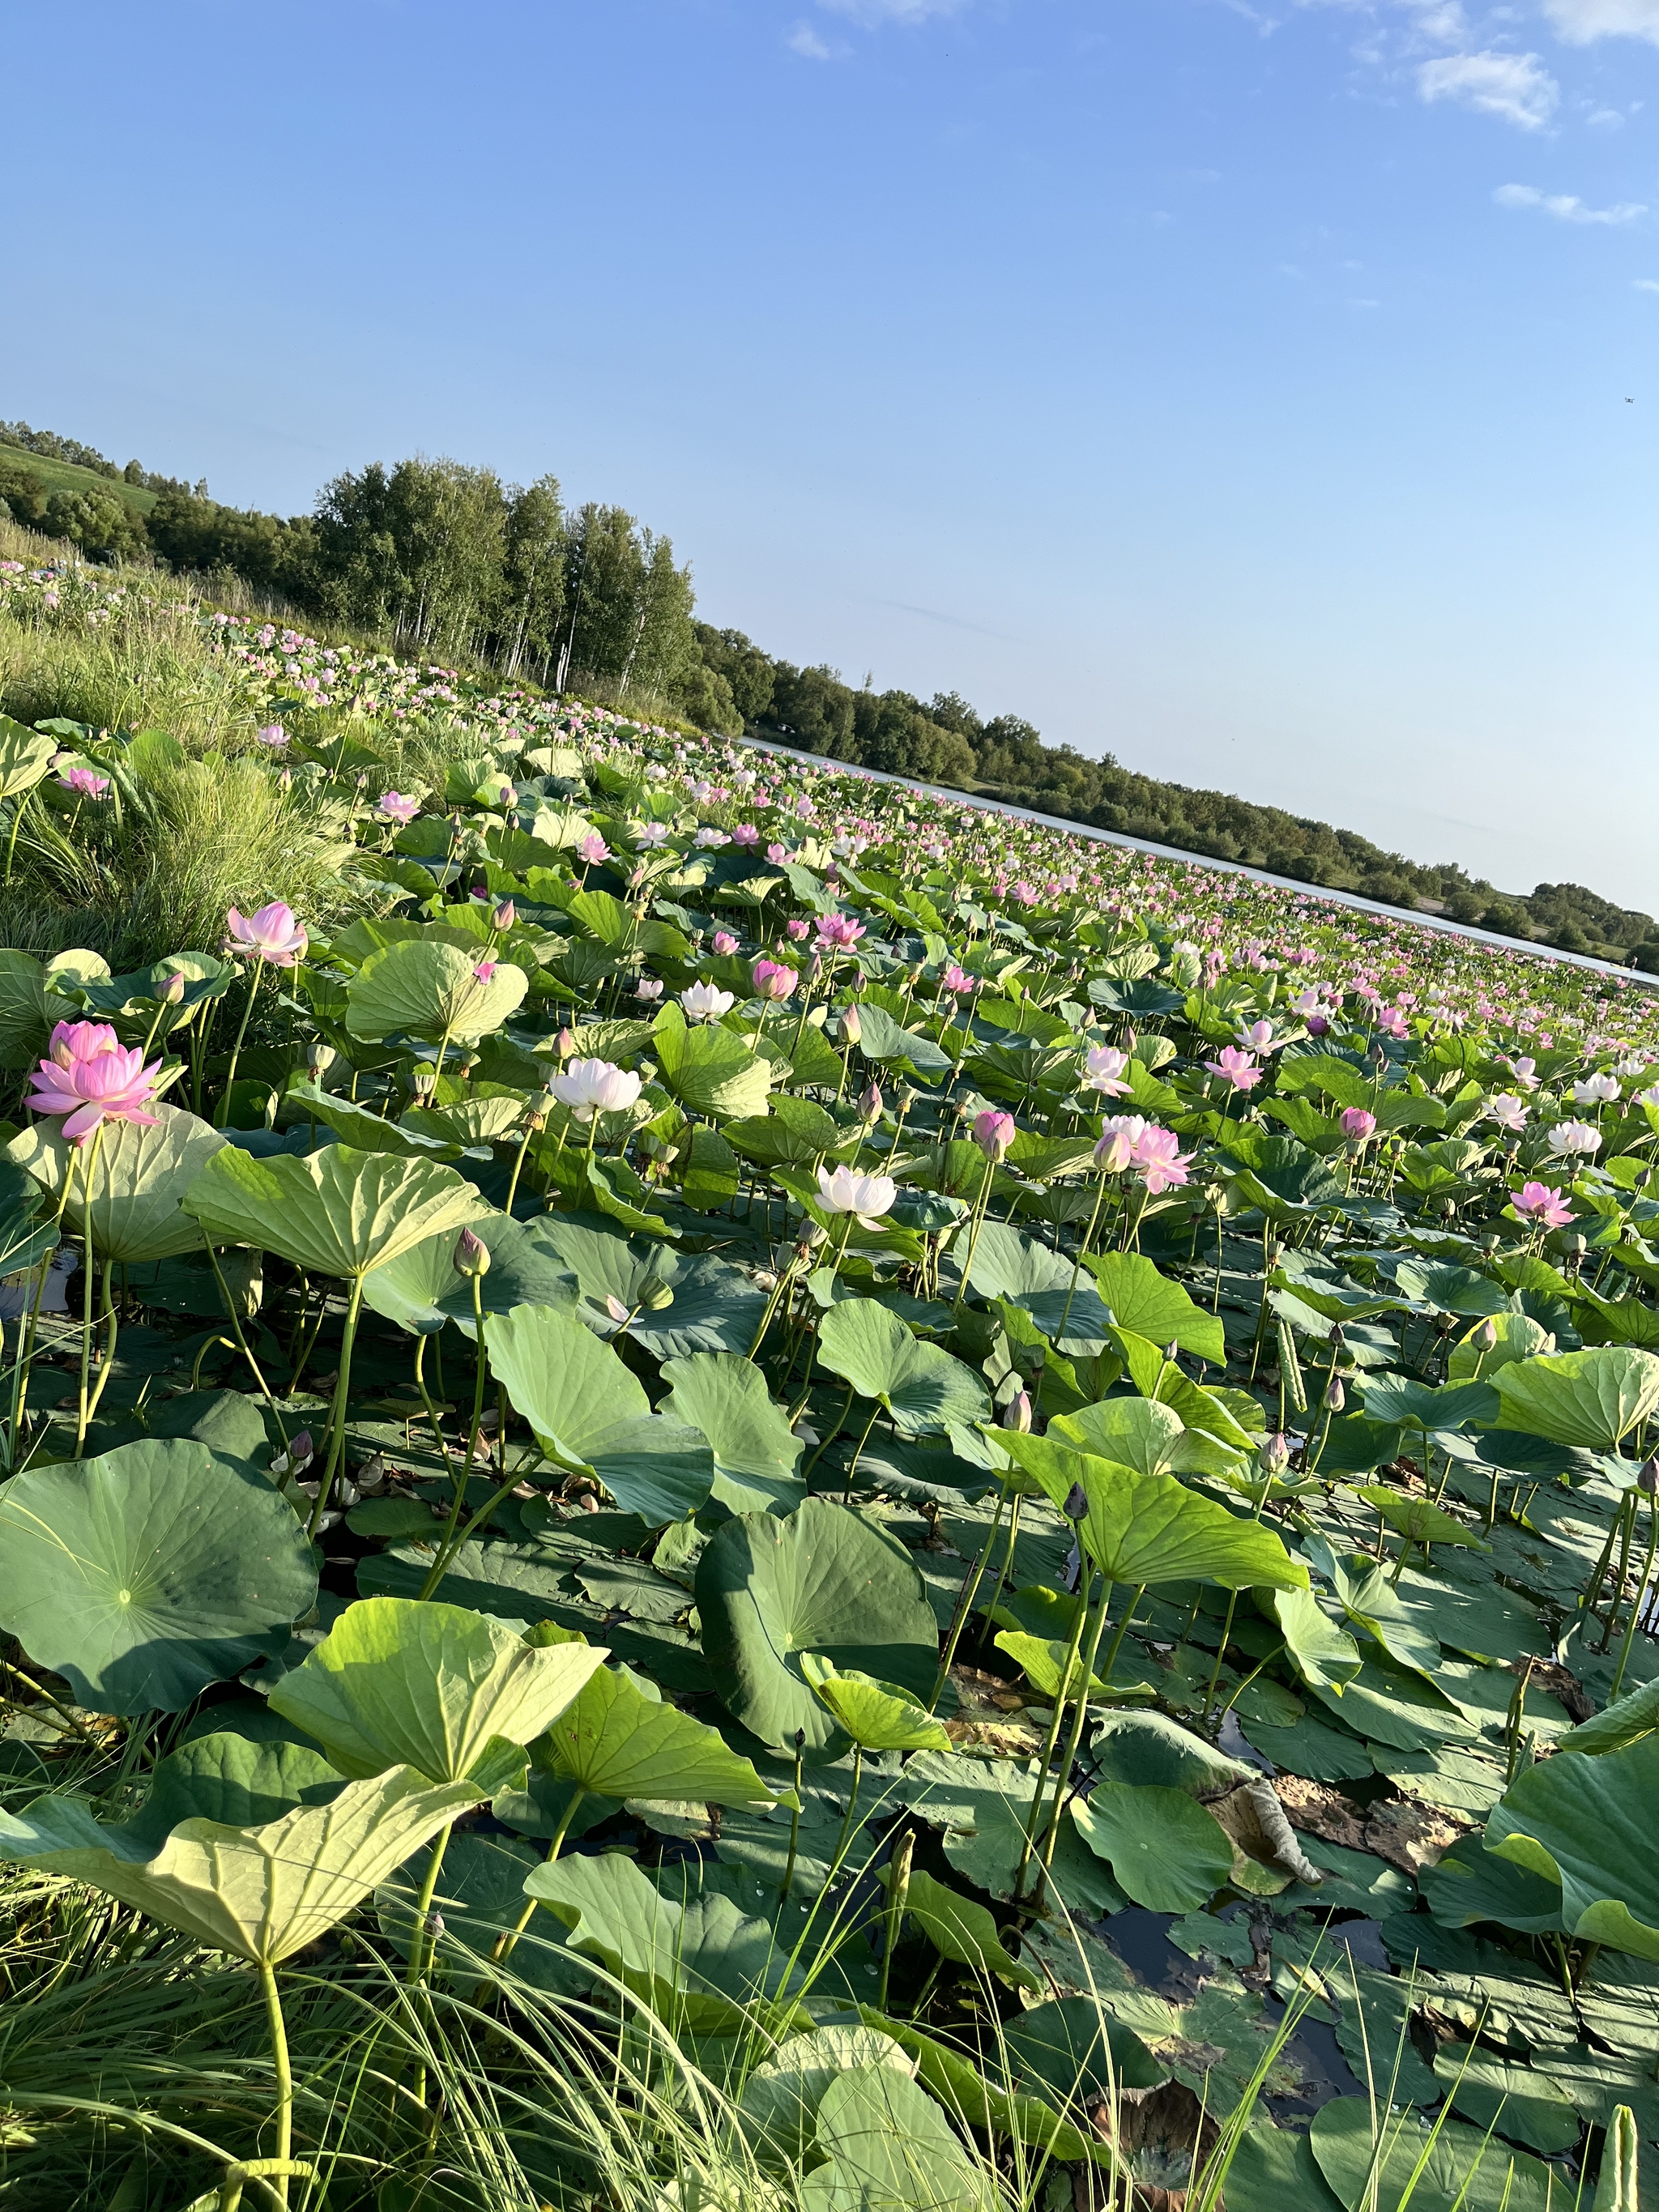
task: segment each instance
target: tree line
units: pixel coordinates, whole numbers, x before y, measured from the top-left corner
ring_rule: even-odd
[[[690,568],[676,561],[672,543],[617,506],[567,505],[552,475],[521,487],[483,467],[420,457],[342,473],[323,487],[310,514],[284,518],[213,501],[206,486],[110,462],[88,446],[19,423],[0,423],[0,501],[19,520],[77,544],[90,557],[134,558],[147,551],[175,569],[208,578],[226,571],[303,614],[446,662],[479,662],[551,690],[592,691],[723,733],[767,735],[825,757],[1012,800],[1069,819],[1407,908],[1429,908],[1498,933],[1659,970],[1659,922],[1573,884],[1539,884],[1529,895],[1508,894],[1453,863],[1424,866],[1316,818],[1141,775],[1105,753],[1096,758],[1044,740],[1032,723],[1012,713],[985,718],[954,691],[922,700],[903,690],[852,686],[828,665],[799,667],[769,654],[743,633],[697,621]],[[28,470],[31,454],[89,472],[85,485],[54,487]]]

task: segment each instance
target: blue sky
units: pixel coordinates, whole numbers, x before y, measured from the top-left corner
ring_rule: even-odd
[[[417,450],[560,477],[568,496],[625,502],[693,561],[702,612],[793,659],[1029,715],[1051,739],[1355,827],[1425,861],[1455,857],[1511,890],[1567,877],[1659,911],[1651,825],[1658,817],[1659,0],[153,0],[145,7],[1,0],[12,193],[0,254],[8,333],[0,410],[210,484],[218,498],[297,512],[334,471]]]

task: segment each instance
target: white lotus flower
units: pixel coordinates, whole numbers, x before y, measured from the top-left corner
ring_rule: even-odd
[[[642,1088],[640,1075],[597,1058],[573,1060],[548,1085],[554,1097],[570,1109],[574,1120],[580,1123],[590,1123],[598,1113],[620,1111],[634,1105]]]
[[[1556,1124],[1549,1129],[1547,1141],[1550,1151],[1559,1156],[1579,1154],[1590,1155],[1598,1150],[1601,1140],[1599,1133],[1587,1123],[1573,1121],[1566,1121]]]
[[[856,1174],[843,1163],[831,1173],[820,1164],[817,1172],[820,1202],[828,1212],[856,1216],[861,1225],[874,1231],[881,1226],[879,1217],[890,1212],[896,1197],[896,1183],[888,1176]]]
[[[1620,1097],[1620,1085],[1616,1076],[1607,1073],[1596,1073],[1573,1085],[1573,1096],[1575,1102],[1582,1105],[1592,1105],[1610,1103]]]
[[[689,1018],[696,1021],[714,1021],[721,1018],[735,1003],[734,994],[706,981],[698,981],[679,994],[679,1003]]]

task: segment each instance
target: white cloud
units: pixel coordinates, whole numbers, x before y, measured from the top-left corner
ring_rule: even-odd
[[[1418,72],[1419,94],[1427,102],[1452,98],[1481,112],[1494,114],[1522,128],[1534,130],[1545,126],[1559,103],[1560,89],[1534,54],[1516,55],[1488,51],[1437,58],[1420,64]]]
[[[786,43],[793,52],[807,59],[817,61],[829,61],[832,57],[831,49],[810,26],[803,24],[796,27],[789,35]]]
[[[1641,291],[1659,295],[1659,280],[1649,278],[1639,278],[1632,281],[1632,288]]]
[[[1585,44],[1607,36],[1626,36],[1644,39],[1659,45],[1659,0],[1544,0],[1544,13],[1562,38],[1571,43]]]
[[[1644,204],[1626,203],[1602,209],[1591,208],[1577,196],[1560,194],[1551,195],[1528,185],[1511,184],[1498,187],[1493,193],[1494,201],[1500,206],[1514,209],[1536,209],[1559,220],[1574,224],[1617,226],[1638,219],[1648,211]]]
[[[867,28],[886,21],[915,25],[930,18],[957,13],[965,0],[820,0],[820,3],[834,12],[848,17]]]

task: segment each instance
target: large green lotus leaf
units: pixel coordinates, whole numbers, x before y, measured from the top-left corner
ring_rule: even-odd
[[[805,2160],[811,2147],[818,2108],[831,2083],[851,2067],[890,2064],[908,2076],[915,2063],[897,2044],[872,2027],[837,2025],[792,2036],[746,2076],[738,2109],[739,2123],[764,2164],[781,2172]]]
[[[763,1114],[775,1072],[774,1063],[742,1037],[720,1025],[686,1025],[678,1006],[665,1010],[656,1024],[653,1048],[665,1086],[693,1113],[730,1120]]]
[[[1476,1551],[1486,1551],[1491,1547],[1466,1524],[1425,1498],[1410,1497],[1383,1484],[1358,1486],[1356,1494],[1374,1510],[1411,1545],[1425,1547],[1438,1543],[1449,1543]]]
[[[1522,1431],[1553,1442],[1604,1452],[1614,1452],[1624,1437],[1659,1407],[1659,1356],[1630,1346],[1607,1346],[1514,1362],[1499,1369],[1493,1381],[1503,1405],[1496,1426]]]
[[[1564,2153],[1577,2145],[1583,2124],[1569,2094],[1547,2074],[1466,2044],[1453,2042],[1442,2045],[1435,2057],[1435,2074],[1457,2112],[1466,2118],[1546,2157]]]
[[[832,1306],[819,1324],[817,1354],[820,1364],[848,1382],[860,1395],[878,1400],[890,1411],[896,1431],[906,1437],[944,1433],[952,1425],[965,1426],[988,1415],[991,1405],[983,1383],[973,1370],[936,1346],[919,1341],[893,1311],[872,1299],[854,1297]]]
[[[1047,1433],[1067,1446],[1149,1475],[1164,1474],[1175,1464],[1183,1431],[1182,1419],[1171,1407],[1143,1397],[1111,1398],[1051,1421]]]
[[[1659,1856],[1653,1849],[1654,1808],[1659,1802],[1659,1735],[1650,1735],[1616,1750],[1590,1757],[1554,1758],[1535,1765],[1517,1778],[1488,1819],[1486,1848],[1540,1877],[1560,1883],[1562,1919],[1570,1936],[1659,1961]]]
[[[119,1714],[179,1710],[213,1682],[234,1676],[286,1646],[293,1622],[310,1611],[317,1597],[317,1561],[288,1502],[272,1488],[192,1438],[147,1438],[83,1462],[27,1470],[0,1487],[0,1622],[36,1662],[65,1676],[82,1706]]]
[[[59,749],[58,738],[35,731],[9,717],[0,714],[0,799],[15,799],[44,780]]]
[[[86,1801],[62,1795],[39,1798],[19,1816],[0,1814],[0,1856],[81,1881],[214,1948],[272,1966],[316,1940],[353,1910],[408,1854],[480,1797],[477,1786],[465,1783],[435,1786],[410,1768],[399,1767],[370,1779],[349,1783],[325,1805],[305,1804],[275,1821],[252,1827],[226,1826],[205,1819],[188,1819],[155,1851],[130,1832],[100,1826]]]
[[[589,1449],[587,1465],[623,1511],[635,1514],[653,1528],[688,1519],[709,1500],[714,1474],[714,1456],[702,1432],[661,1415],[652,1415],[620,1424]]]
[[[514,1090],[506,1094],[464,1098],[444,1108],[411,1107],[401,1116],[401,1126],[406,1132],[470,1148],[486,1148],[510,1135],[522,1135],[530,1095]]]
[[[1320,2173],[1308,2135],[1275,2127],[1266,2117],[1258,2117],[1243,2136],[1227,2171],[1225,2203],[1229,2212],[1342,2212]]]
[[[1540,2161],[1457,2121],[1440,2122],[1431,2143],[1431,2125],[1412,2107],[1398,2113],[1378,2108],[1379,2142],[1374,2136],[1370,2098],[1343,2096],[1326,2104],[1315,2116],[1310,2131],[1313,2152],[1323,2177],[1346,2212],[1367,2212],[1402,2203],[1409,2186],[1411,2212],[1559,2212],[1571,2199],[1567,2185]]]
[[[497,963],[489,981],[478,981],[479,954],[428,939],[405,939],[371,953],[347,988],[346,1026],[353,1036],[373,1042],[397,1034],[474,1041],[498,1029],[521,1004],[530,984],[525,970],[509,963]]]
[[[803,1501],[806,1489],[797,1470],[803,1444],[790,1427],[785,1410],[770,1399],[763,1373],[753,1363],[732,1352],[699,1352],[665,1361],[661,1372],[672,1390],[662,1408],[665,1418],[700,1431],[708,1441],[714,1462],[713,1497],[736,1515],[762,1510],[787,1514]]]
[[[574,1274],[580,1291],[580,1317],[599,1335],[610,1338],[619,1326],[611,1300],[632,1315],[628,1334],[659,1359],[699,1352],[727,1351],[746,1354],[764,1310],[765,1298],[744,1272],[709,1254],[684,1255],[554,1214],[539,1218],[525,1226],[532,1246]]]
[[[1443,1928],[1459,1928],[1490,1922],[1526,1933],[1555,1933],[1563,1930],[1561,1884],[1486,1849],[1481,1835],[1462,1836],[1446,1850],[1436,1865],[1424,1869],[1418,1879],[1433,1918]]]
[[[1012,1898],[1021,1863],[1037,1774],[1036,1759],[981,1759],[924,1750],[908,1759],[899,1780],[884,1784],[888,1801],[908,1806],[943,1831],[944,1850],[951,1866],[969,1881],[1000,1899]],[[1072,1914],[1092,1917],[1121,1911],[1127,1900],[1105,1866],[1081,1841],[1072,1820],[1062,1820],[1046,1895]]]
[[[915,2077],[961,2124],[1047,2150],[1054,2159],[1071,2161],[1106,2156],[1092,2130],[1081,2130],[1062,2118],[1044,2097],[994,2086],[977,2064],[939,2039],[861,2003],[858,2010],[864,2025],[892,2039],[893,2047],[915,2062]],[[993,2059],[1000,2080],[1006,2070]]]
[[[397,1157],[452,1162],[460,1155],[462,1146],[451,1139],[439,1139],[406,1128],[343,1097],[330,1094],[310,1085],[295,1087],[287,1093],[283,1103],[295,1116],[302,1110],[312,1122],[331,1130],[343,1143],[362,1152],[386,1153]]]
[[[154,1128],[122,1121],[105,1122],[92,1166],[91,1208],[84,1200],[89,1149],[66,1144],[56,1131],[37,1123],[11,1141],[5,1156],[27,1170],[54,1198],[61,1197],[69,1162],[75,1169],[65,1218],[77,1234],[84,1234],[89,1223],[94,1247],[103,1257],[135,1265],[202,1249],[204,1240],[198,1223],[182,1210],[179,1203],[204,1164],[226,1147],[227,1140],[209,1125],[184,1110],[158,1102]]]
[[[1364,1377],[1361,1384],[1367,1418],[1391,1425],[1413,1424],[1429,1430],[1456,1431],[1468,1426],[1486,1426],[1499,1417],[1500,1403],[1495,1386],[1486,1382],[1471,1382],[1436,1388],[1392,1373]]]
[[[262,1160],[228,1145],[204,1164],[184,1196],[184,1206],[214,1243],[245,1243],[276,1253],[305,1270],[349,1279],[390,1262],[428,1237],[459,1229],[489,1211],[474,1188],[447,1167],[332,1145],[306,1157],[276,1155]]]
[[[1063,1295],[1073,1281],[1073,1268],[1048,1246],[1002,1222],[988,1218],[982,1224],[969,1276],[969,1287],[988,1299],[1002,1298],[1022,1304],[1030,1295],[1059,1290]]]
[[[557,1859],[532,1869],[523,1885],[526,1896],[546,1905],[568,1930],[569,1948],[596,1959],[661,2017],[704,2033],[743,2033],[753,2026],[746,2006],[758,1997],[775,1997],[799,1976],[770,1923],[744,1912],[732,1899],[716,1891],[680,1901],[661,1892],[631,1858],[611,1854]],[[795,2017],[795,2008],[786,2000],[787,2017]]]
[[[644,1388],[620,1357],[570,1314],[529,1305],[494,1321],[486,1332],[489,1366],[545,1449],[565,1461],[586,1465],[592,1451],[621,1425],[648,1418],[652,1408]]]
[[[841,1672],[815,1654],[802,1655],[802,1670],[819,1697],[855,1744],[867,1752],[927,1750],[950,1751],[952,1744],[944,1727],[906,1691],[854,1670]]]
[[[643,1690],[627,1672],[601,1671],[594,1674],[571,1705],[531,1749],[535,1768],[577,1784],[585,1791],[619,1800],[639,1799],[713,1803],[740,1808],[770,1804],[776,1800],[750,1760],[730,1751],[717,1731]]]
[[[1535,1607],[1491,1580],[1476,1579],[1482,1572],[1478,1562],[1462,1562],[1431,1575],[1407,1570],[1391,1592],[1407,1621],[1447,1648],[1486,1663],[1502,1665],[1515,1656],[1544,1651],[1547,1632]],[[1389,1632],[1397,1634],[1400,1623],[1396,1615]]]
[[[458,1234],[447,1229],[363,1276],[364,1303],[413,1334],[436,1334],[452,1319],[471,1337],[473,1332],[472,1279],[461,1274],[453,1265]],[[573,1312],[577,1296],[574,1278],[532,1236],[537,1224],[521,1224],[502,1213],[480,1215],[470,1225],[490,1253],[490,1267],[477,1281],[485,1316],[502,1316],[518,1305],[539,1305]]]
[[[1284,1635],[1286,1653],[1302,1680],[1339,1691],[1359,1672],[1363,1659],[1357,1642],[1330,1619],[1311,1590],[1273,1590],[1267,1602]]]
[[[408,1765],[437,1781],[458,1781],[490,1766],[494,1794],[497,1741],[522,1747],[543,1734],[602,1664],[606,1652],[576,1642],[536,1649],[501,1622],[457,1606],[377,1595],[349,1606],[326,1637],[270,1692],[272,1708],[315,1738],[342,1772],[365,1778],[394,1765]]]
[[[809,1750],[820,1756],[846,1739],[805,1677],[800,1655],[815,1652],[836,1665],[857,1666],[924,1695],[931,1692],[938,1660],[938,1626],[919,1571],[903,1547],[856,1512],[837,1503],[813,1497],[785,1518],[766,1512],[732,1518],[714,1533],[698,1562],[695,1587],[704,1648],[727,1707],[762,1742],[783,1747],[802,1729]]]
[[[1084,1671],[1081,1656],[1071,1652],[1068,1639],[1045,1637],[1018,1631],[1002,1631],[995,1638],[996,1646],[1017,1663],[1041,1699],[1052,1703],[1060,1693],[1063,1680],[1067,1698],[1074,1696]],[[1127,1700],[1149,1699],[1154,1695],[1153,1685],[1141,1677],[1133,1660],[1115,1663],[1109,1680],[1091,1669],[1088,1676],[1088,1696],[1093,1699]]]
[[[889,2065],[859,2065],[841,2075],[827,2089],[817,2110],[817,2144],[829,2157],[808,2174],[799,2191],[803,2212],[988,2212],[1000,2200],[988,2172],[969,2156],[934,2100],[905,2075]]]
[[[1339,1692],[1318,1682],[1308,1682],[1307,1691],[1346,1726],[1376,1743],[1409,1752],[1425,1751],[1440,1744],[1472,1743],[1479,1735],[1479,1716],[1470,1714],[1424,1677],[1367,1655],[1359,1672]]]
[[[57,1220],[40,1218],[46,1194],[33,1176],[9,1159],[0,1158],[0,1278],[37,1267],[59,1244],[62,1236]]]
[[[1400,1260],[1392,1268],[1395,1281],[1405,1297],[1430,1310],[1478,1319],[1503,1313],[1508,1305],[1508,1291],[1475,1271],[1443,1261],[1412,1257]]]
[[[1087,1256],[1085,1263],[1095,1277],[1098,1294],[1117,1326],[1162,1346],[1174,1342],[1198,1358],[1224,1367],[1226,1356],[1223,1326],[1218,1317],[1200,1308],[1185,1291],[1163,1276],[1151,1261],[1134,1254],[1119,1252]]]
[[[1559,1740],[1556,1750],[1598,1754],[1619,1749],[1659,1732],[1659,1677],[1630,1692]]]
[[[200,1819],[237,1829],[264,1825],[305,1804],[326,1804],[346,1787],[345,1778],[315,1750],[305,1745],[277,1740],[257,1740],[223,1730],[193,1736],[157,1762],[149,1794],[141,1811],[125,1824],[123,1832],[144,1847],[145,1857],[161,1850],[169,1835],[187,1820]]]
[[[1075,1485],[1081,1485],[1089,1507],[1080,1534],[1101,1571],[1114,1581],[1135,1585],[1182,1580],[1211,1580],[1229,1587],[1306,1588],[1308,1570],[1287,1554],[1279,1539],[1260,1523],[1236,1516],[1222,1505],[1187,1489],[1176,1476],[1144,1474],[1039,1437],[1006,1431],[997,1441],[1041,1484],[1054,1504],[1063,1505]]]
[[[1422,1626],[1391,1583],[1389,1571],[1363,1555],[1337,1555],[1322,1534],[1304,1537],[1303,1552],[1331,1585],[1333,1596],[1347,1622],[1376,1644],[1392,1662],[1419,1675],[1435,1698],[1444,1699],[1441,1685],[1442,1657],[1438,1639]]]
[[[1182,1790],[1103,1781],[1098,1782],[1088,1798],[1073,1805],[1073,1818],[1079,1832],[1095,1852],[1110,1864],[1115,1877],[1133,1901],[1152,1911],[1184,1912],[1199,1909],[1231,1875],[1235,1858],[1231,1839],[1212,1815]]]
[[[1045,1985],[1040,1973],[1012,1959],[1006,1949],[997,1920],[985,1906],[959,1894],[917,1868],[910,1874],[903,1909],[929,1942],[947,1960],[1027,1989],[1042,1990]],[[890,1866],[879,1870],[878,1877],[890,1890]]]
[[[1094,1739],[1093,1755],[1097,1768],[1104,1779],[1134,1787],[1149,1785],[1177,1790],[1194,1797],[1218,1795],[1256,1778],[1256,1769],[1212,1747],[1203,1738],[1160,1713],[1107,1715]]]

